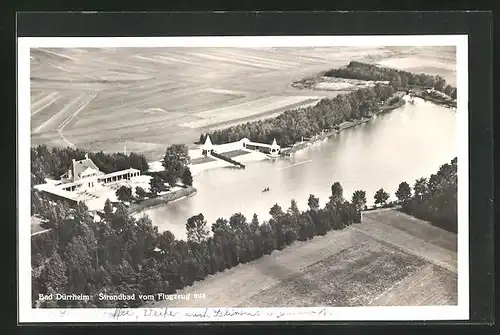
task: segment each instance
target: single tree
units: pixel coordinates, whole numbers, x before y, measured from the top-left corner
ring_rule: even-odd
[[[66,276],[66,265],[61,258],[57,252],[53,252],[53,254],[47,259],[47,263],[45,265],[42,269],[40,276],[43,281],[43,285],[48,288],[51,288],[55,290],[64,290],[68,280]]]
[[[192,186],[193,182],[193,178],[190,169],[187,167],[186,167],[182,176],[182,183],[186,186]]]
[[[207,223],[202,213],[190,217],[187,221],[186,225],[187,235],[188,241],[191,241],[199,243],[207,239],[209,233],[207,229]]]
[[[331,187],[331,194],[332,192],[331,198],[337,201],[342,201],[343,203],[343,189],[340,183],[339,182],[335,182]]]
[[[113,213],[113,207],[112,203],[109,198],[107,199],[106,199],[103,210],[104,212],[105,218],[108,219],[112,217]]]
[[[426,194],[428,190],[427,183],[427,179],[422,177],[416,180],[414,185],[413,187],[415,196],[420,198],[420,199]]]
[[[116,194],[117,199],[121,201],[130,201],[132,198],[132,191],[130,187],[125,186],[121,186],[121,187],[117,189]]]
[[[385,206],[387,201],[389,198],[389,194],[383,190],[383,188],[380,189],[376,191],[374,198],[375,200],[375,205],[379,205]]]
[[[230,228],[226,219],[222,218],[218,218],[214,224],[213,223],[211,229],[215,238],[221,237],[224,235],[228,234],[230,232]]]
[[[137,186],[135,192],[137,196],[137,197],[141,199],[147,196],[147,195],[146,191],[142,188],[143,187]]]
[[[234,232],[240,237],[243,236],[244,233],[248,231],[248,225],[246,219],[246,218],[243,214],[239,213],[234,213],[229,219],[229,225]]]
[[[162,233],[158,238],[158,248],[164,251],[169,251],[175,241],[175,237],[173,233],[168,230]]]
[[[257,230],[259,226],[259,222],[258,217],[256,213],[254,213],[251,221],[250,226],[253,232],[257,231]]]
[[[272,217],[272,218],[276,219],[282,215],[284,214],[284,213],[281,207],[276,203],[276,204],[272,206],[269,212],[269,213]]]
[[[367,200],[366,199],[366,192],[362,190],[357,190],[353,193],[351,203],[354,205],[358,212],[360,212],[365,209]]]
[[[313,211],[317,211],[318,210],[320,206],[319,205],[319,198],[316,197],[312,194],[311,193],[308,199],[308,204],[309,208]]]
[[[401,203],[403,203],[407,201],[411,198],[411,190],[410,185],[406,182],[401,182],[399,185],[398,189],[395,193],[396,196]]]
[[[164,182],[162,178],[156,175],[154,175],[150,180],[150,193],[154,195],[156,195],[161,192],[166,190],[167,187],[166,187]]]
[[[182,144],[175,144],[166,149],[166,153],[163,159],[162,164],[165,169],[166,181],[172,186],[176,183],[178,179],[182,178],[184,171],[189,164],[190,160],[187,146]]]
[[[300,215],[300,211],[298,207],[297,203],[295,199],[292,199],[291,202],[289,210],[289,212],[294,218],[298,220],[298,219]]]

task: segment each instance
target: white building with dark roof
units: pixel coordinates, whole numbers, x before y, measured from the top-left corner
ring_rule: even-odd
[[[34,188],[62,199],[78,202],[79,201],[88,202],[95,199],[102,198],[103,193],[110,193],[115,188],[141,175],[140,170],[131,168],[106,174],[105,175],[86,154],[84,159],[80,160],[73,159],[73,161],[67,172],[62,175],[60,180],[55,181],[51,180],[44,184],[34,186]]]
[[[255,142],[250,141],[248,138],[244,138],[238,141],[222,144],[214,145],[211,140],[209,135],[207,135],[204,144],[200,146],[201,151],[202,155],[206,156],[214,152],[221,154],[232,151],[236,150],[245,149],[262,152],[270,156],[278,156],[280,152],[281,148],[277,143],[275,138],[271,144]]]

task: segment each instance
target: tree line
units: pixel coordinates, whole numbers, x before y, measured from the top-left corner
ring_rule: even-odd
[[[371,81],[387,81],[395,90],[404,90],[415,87],[424,87],[433,88],[448,95],[456,100],[456,88],[446,84],[446,80],[442,77],[437,75],[430,75],[422,73],[413,73],[406,71],[383,67],[371,64],[356,61],[352,61],[345,67],[328,70],[324,74],[325,76],[352,79]]]
[[[282,147],[290,146],[298,142],[303,138],[309,138],[323,131],[333,129],[343,122],[370,116],[377,110],[380,102],[385,102],[387,106],[399,103],[399,98],[393,95],[396,91],[405,90],[415,87],[432,87],[456,99],[456,88],[446,84],[445,79],[440,76],[429,75],[421,73],[415,74],[410,72],[388,68],[380,67],[370,64],[355,61],[351,61],[346,67],[326,71],[323,75],[343,78],[376,81],[385,81],[389,84],[377,83],[371,87],[367,87],[331,98],[325,98],[319,101],[316,105],[287,111],[274,118],[245,123],[214,131],[208,134],[214,144],[221,144],[240,140],[245,137],[253,141],[269,143],[275,138]],[[204,143],[207,134],[201,133],[198,143]]]
[[[69,147],[63,148],[58,148],[54,147],[50,149],[45,145],[39,145],[31,148],[31,163],[32,185],[44,183],[44,178],[58,179],[72,167],[72,159],[79,160],[84,159],[86,151]],[[144,156],[134,153],[125,154],[119,153],[108,154],[101,151],[99,152],[89,152],[88,156],[102,172],[109,173],[130,168],[134,168],[139,170],[143,173],[148,170],[148,164]]]
[[[271,220],[260,222],[256,214],[249,220],[240,213],[233,214],[228,219],[220,218],[209,227],[202,213],[189,218],[186,223],[187,240],[178,239],[169,231],[160,233],[148,217],[136,219],[129,214],[124,205],[119,203],[113,208],[107,208],[100,221],[94,220],[83,203],[79,203],[75,208],[69,208],[61,203],[51,203],[52,213],[44,215],[50,217],[44,227],[52,229],[48,233],[32,236],[32,267],[33,299],[35,307],[138,307],[141,303],[137,294],[173,293],[209,275],[259,258],[276,250],[281,250],[295,241],[305,241],[317,235],[325,235],[328,231],[340,229],[360,221],[360,214],[356,207],[343,198],[341,184],[335,183],[332,187],[332,194],[327,204],[320,209],[319,199],[310,194],[308,202],[308,210],[300,211],[294,199],[287,210],[276,204],[270,209]],[[47,294],[60,292],[76,292],[97,297],[99,293],[114,294],[136,294],[136,301],[99,301],[97,298],[87,303],[80,301],[51,301],[37,302],[39,293]]]
[[[213,131],[209,134],[213,144],[219,144],[237,141],[245,137],[257,142],[270,143],[275,139],[283,147],[290,146],[300,141],[304,137],[309,138],[318,134],[323,131],[332,129],[344,122],[372,116],[380,104],[393,96],[395,90],[391,85],[378,84],[344,94],[340,94],[333,98],[325,98],[319,101],[316,105],[287,111],[276,117],[232,126],[227,128]],[[200,134],[200,143],[205,142],[206,134]],[[396,103],[398,99],[394,99],[390,103]]]
[[[140,201],[146,198],[156,197],[159,193],[164,192],[170,190],[172,186],[178,185],[176,180],[173,184],[168,184],[168,177],[165,177],[165,171],[161,171],[159,172],[153,173],[149,182],[149,191],[147,191],[143,188],[137,185],[134,190],[131,187],[124,185],[120,187],[116,190],[115,194],[118,200],[124,202]],[[187,166],[180,179],[183,187],[192,186],[193,182],[193,178],[190,170]]]
[[[457,158],[454,158],[451,162],[441,165],[437,173],[433,174],[428,178],[423,177],[415,180],[412,187],[406,180],[400,183],[395,193],[397,201],[389,201],[390,194],[381,188],[374,193],[374,201],[375,207],[392,207],[396,205],[400,205],[403,212],[428,222],[436,226],[451,232],[457,233]],[[365,191],[359,190],[353,193],[351,202],[359,209],[366,208],[366,195]]]
[[[413,194],[409,194],[405,191],[401,192],[405,196],[400,199],[402,206],[402,211],[423,220],[428,221],[437,226],[451,232],[457,233],[457,158],[455,158],[449,163],[445,164],[440,167],[437,173],[433,174],[428,178],[421,178],[415,181],[413,188]],[[407,189],[407,185],[399,186]]]

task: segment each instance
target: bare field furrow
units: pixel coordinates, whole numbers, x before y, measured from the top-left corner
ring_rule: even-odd
[[[99,100],[99,104],[95,106],[95,110],[106,109],[119,109],[123,110],[129,108],[140,106],[142,104],[147,104],[152,100],[178,98],[188,94],[191,94],[199,88],[190,88],[174,87],[170,79],[165,80],[167,81],[153,81],[141,84],[135,91],[131,90],[123,90],[113,93],[114,97],[110,102],[108,99],[103,98]],[[163,93],[166,89],[167,93]],[[162,98],[164,94],[166,98]]]
[[[275,306],[298,307],[331,306],[365,306],[376,296],[388,289],[394,283],[419,270],[425,265],[425,261],[403,253],[394,251],[372,240],[355,245],[306,268],[300,273],[287,278],[278,285],[262,291],[239,307],[271,307]],[[293,298],[286,292],[295,292]]]
[[[52,92],[41,99],[37,101],[31,105],[31,116],[33,116],[37,114],[52,104],[56,102],[59,98],[60,97],[58,92]]]
[[[78,99],[84,94],[75,92],[69,95],[62,95],[56,101],[45,108],[39,111],[31,117],[31,124],[32,136],[38,133],[48,132],[55,131],[57,127],[62,121],[66,116],[66,112],[70,109],[73,104],[77,103]]]
[[[457,245],[456,234],[452,233],[431,225],[418,219],[398,211],[391,211],[388,213],[380,212],[368,213],[364,214],[370,218],[375,220],[383,218],[385,223],[393,228],[396,228],[415,237],[416,238],[424,240],[432,244],[453,252],[457,252]],[[412,224],[406,224],[406,222],[411,222]]]
[[[30,96],[31,106],[38,101],[45,98],[46,97],[48,93],[47,92],[43,90],[39,90],[31,89]]]
[[[393,289],[387,292],[374,301],[371,305],[376,306],[396,305],[401,306],[414,306],[437,305],[457,305],[457,284],[455,276],[443,269],[432,265],[429,265],[396,285]]]
[[[364,220],[364,224],[358,227],[359,231],[367,234],[378,241],[392,245],[396,248],[400,249],[417,256],[422,257],[433,263],[441,266],[453,272],[457,273],[457,264],[456,253],[432,244],[424,240],[417,239],[413,236],[402,231],[392,228],[388,225],[379,221],[365,217]]]
[[[214,61],[222,62],[222,61],[226,62],[230,64],[237,64],[246,66],[251,67],[269,70],[279,70],[279,67],[274,66],[266,64],[253,62],[250,61],[233,59],[229,58],[229,59],[222,56],[219,56],[206,53],[200,53],[194,52],[189,55],[198,56],[201,58],[205,58]]]
[[[240,53],[226,49],[217,51],[211,53],[211,55],[219,57],[224,57],[228,59],[235,59],[239,61],[245,62],[252,62],[264,66],[268,66],[275,69],[279,70],[299,66],[299,63],[291,61],[278,60],[272,58],[273,54],[269,55],[272,57],[265,57],[247,54],[244,53],[244,51]]]

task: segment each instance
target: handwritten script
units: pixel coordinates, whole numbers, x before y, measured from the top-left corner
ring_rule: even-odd
[[[115,320],[127,321],[130,320],[163,320],[167,321],[198,320],[212,320],[233,318],[249,320],[254,319],[280,319],[286,317],[325,317],[331,315],[325,308],[309,309],[306,310],[298,309],[291,311],[287,310],[265,309],[212,308],[198,309],[191,309],[187,310],[167,308],[152,308],[136,309],[118,308],[109,312],[108,316]]]

